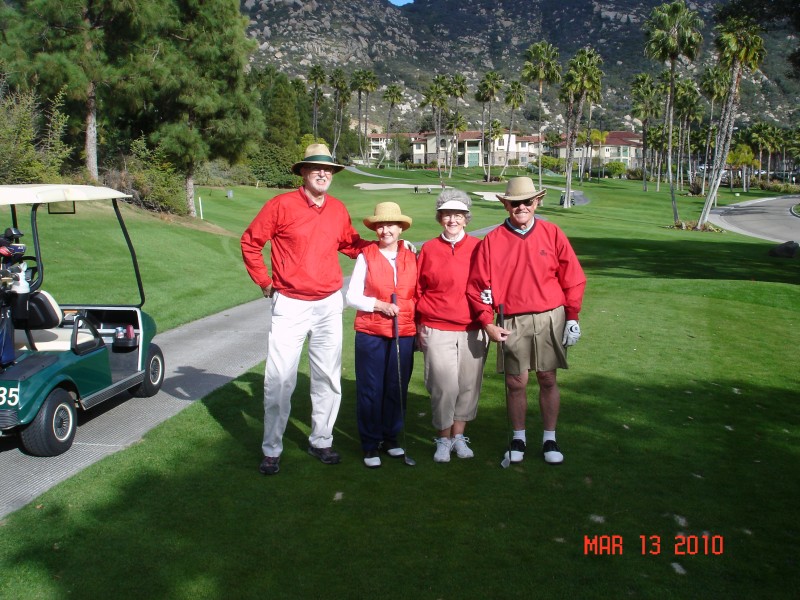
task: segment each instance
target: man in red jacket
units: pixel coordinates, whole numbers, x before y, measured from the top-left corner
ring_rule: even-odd
[[[308,453],[326,464],[339,464],[340,456],[332,447],[332,432],[341,402],[341,357],[342,345],[343,277],[336,252],[355,258],[363,247],[372,243],[360,238],[343,203],[327,194],[333,175],[345,167],[335,163],[325,144],[312,144],[306,149],[304,159],[294,164],[291,171],[303,178],[303,186],[296,190],[276,196],[265,204],[241,237],[242,255],[249,275],[272,302],[264,385],[264,432],[260,470],[265,475],[277,474],[283,448],[282,439],[289,418],[291,397],[296,385],[298,365],[305,338],[309,339],[310,386],[312,409]],[[265,265],[262,251],[268,241],[271,247],[271,277]]]
[[[503,343],[504,350],[498,357],[498,372],[505,372],[509,416],[514,432],[507,457],[513,463],[522,462],[526,448],[525,424],[527,405],[526,389],[530,371],[535,371],[539,387],[539,402],[544,428],[542,454],[547,464],[561,464],[563,456],[556,442],[555,432],[560,405],[560,395],[555,370],[567,367],[566,348],[576,343],[580,336],[578,317],[581,308],[586,279],[576,256],[564,232],[554,224],[534,217],[535,210],[546,190],[537,191],[528,176],[509,179],[505,195],[498,195],[509,215],[505,222],[485,236],[472,263],[467,289],[468,300],[491,340]],[[504,307],[505,323],[503,327],[492,323],[494,308]]]

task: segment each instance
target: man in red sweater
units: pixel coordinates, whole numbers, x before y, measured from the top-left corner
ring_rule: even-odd
[[[476,252],[467,287],[467,298],[491,340],[503,343],[504,350],[498,357],[498,372],[505,372],[508,411],[514,434],[507,456],[512,463],[522,462],[526,448],[525,424],[527,405],[526,389],[530,371],[535,371],[539,387],[539,403],[544,427],[543,456],[547,464],[561,464],[563,456],[556,442],[555,432],[560,405],[560,395],[555,370],[567,367],[566,348],[576,343],[580,337],[578,319],[587,279],[564,232],[554,224],[533,217],[537,206],[546,191],[537,191],[528,176],[509,179],[505,195],[498,195],[509,215],[503,224],[487,234]],[[502,305],[506,319],[503,327],[493,324],[493,312]]]
[[[312,144],[306,149],[304,159],[294,164],[291,171],[303,178],[303,186],[296,190],[276,196],[265,204],[241,237],[242,255],[249,275],[271,302],[271,311],[264,385],[264,432],[260,470],[265,475],[277,474],[283,448],[282,439],[289,418],[291,397],[296,385],[298,365],[305,338],[309,339],[310,386],[312,409],[308,453],[326,464],[339,464],[340,456],[332,447],[332,432],[341,402],[341,355],[342,347],[343,275],[338,262],[337,251],[355,259],[362,247],[372,242],[362,240],[352,225],[347,209],[339,200],[327,194],[333,175],[345,167],[335,163],[325,144]],[[265,265],[262,251],[268,241],[271,247],[271,277]]]

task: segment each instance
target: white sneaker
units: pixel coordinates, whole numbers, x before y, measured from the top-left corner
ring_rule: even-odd
[[[451,438],[439,437],[434,439],[437,446],[434,456],[434,461],[440,463],[449,462],[452,446],[452,442]]]
[[[379,468],[381,465],[381,460],[376,450],[366,451],[363,460],[366,467],[371,468]]]
[[[474,453],[467,444],[469,443],[469,438],[464,437],[463,435],[459,435],[454,438],[452,445],[452,451],[455,452],[458,457],[463,459],[466,458],[470,458],[474,457]]]
[[[564,462],[564,458],[557,443],[553,440],[549,440],[543,443],[543,453],[544,459],[549,465],[558,465]]]

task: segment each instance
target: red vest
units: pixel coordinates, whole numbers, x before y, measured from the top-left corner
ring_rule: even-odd
[[[364,295],[389,303],[393,293],[397,295],[397,304],[400,308],[398,323],[400,336],[411,336],[416,335],[414,297],[417,275],[416,255],[406,248],[404,242],[400,241],[398,245],[398,252],[396,261],[397,273],[397,286],[394,282],[394,271],[389,261],[381,253],[376,243],[363,249],[363,254],[368,268],[364,284]],[[373,312],[358,311],[353,325],[355,330],[365,333],[390,338],[394,336],[393,319],[377,311]]]

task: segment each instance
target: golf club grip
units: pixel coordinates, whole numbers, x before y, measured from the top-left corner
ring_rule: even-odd
[[[498,326],[503,327],[504,327],[504,305],[499,303],[498,308]]]
[[[393,318],[393,333],[395,338],[399,340],[399,328],[398,317],[396,314]],[[394,292],[391,296],[391,300],[392,304],[397,304],[397,296]]]

